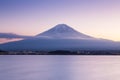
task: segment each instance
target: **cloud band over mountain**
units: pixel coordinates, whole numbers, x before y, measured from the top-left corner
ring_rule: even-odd
[[[9,39],[20,38],[25,38],[23,39],[28,38],[32,38],[32,36],[29,36],[19,35],[12,33],[0,33],[0,38],[5,38]]]

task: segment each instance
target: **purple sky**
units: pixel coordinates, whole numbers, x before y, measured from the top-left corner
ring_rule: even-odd
[[[63,23],[67,24],[77,30],[83,33],[99,38],[104,38],[113,40],[120,41],[120,17],[120,0],[0,0],[0,32],[9,33],[9,32],[24,35],[36,35],[50,28],[51,28],[57,24]]]

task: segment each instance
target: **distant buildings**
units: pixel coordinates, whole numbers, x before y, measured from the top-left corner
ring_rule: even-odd
[[[120,51],[109,50],[103,51],[93,51],[95,50],[91,51],[89,50],[85,50],[71,51],[63,50],[49,51],[8,51],[10,52],[0,50],[0,55],[120,55]]]

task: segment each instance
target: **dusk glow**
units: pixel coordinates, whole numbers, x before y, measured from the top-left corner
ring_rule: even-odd
[[[0,80],[120,80],[120,22],[120,0],[0,0]]]
[[[38,34],[42,32],[51,28],[57,24],[59,24],[63,23],[67,24],[75,29],[80,32],[90,35],[94,37],[101,38],[109,39],[117,41],[120,41],[120,36],[119,38],[120,32],[120,1],[118,0],[0,0],[0,32],[9,33],[14,33],[22,35],[31,35],[33,36]]]

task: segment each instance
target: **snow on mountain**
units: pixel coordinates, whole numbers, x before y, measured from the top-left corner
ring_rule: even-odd
[[[64,39],[92,39],[93,37],[86,35],[75,30],[69,26],[65,24],[59,24],[49,30],[46,31],[37,35],[36,37],[42,38],[40,37],[47,38],[55,38],[59,39],[57,38]]]

